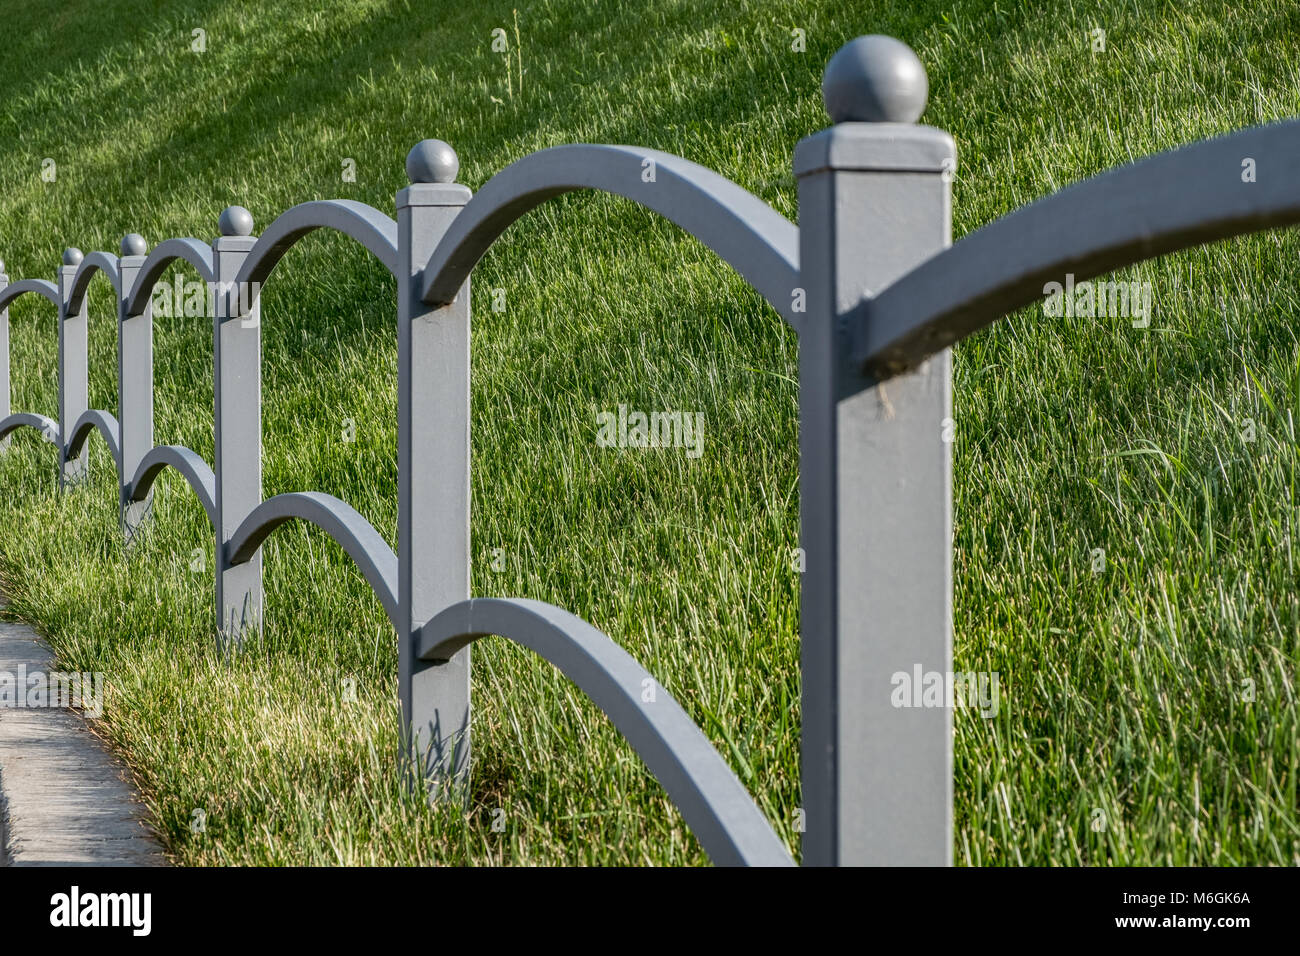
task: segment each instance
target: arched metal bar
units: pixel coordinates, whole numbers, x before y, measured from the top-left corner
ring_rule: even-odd
[[[999,318],[1042,297],[1047,281],[1063,282],[1068,271],[1079,281],[1143,260],[1199,244],[1300,221],[1300,121],[1292,120],[1182,147],[1094,177],[1031,204],[971,234],[897,280],[857,309],[850,324],[855,340],[853,360],[865,376],[879,381],[918,365],[925,358]],[[1248,158],[1257,163],[1254,176],[1244,177],[1243,164]]]
[[[32,293],[43,296],[57,307],[61,306],[57,285],[47,280],[26,279],[8,285],[0,290],[0,309],[6,308],[16,299],[25,294]]]
[[[471,642],[487,635],[499,635],[530,649],[560,669],[606,713],[663,786],[713,861],[721,865],[794,865],[790,855],[740,781],[679,704],[624,649],[587,622],[551,604],[526,599],[473,599],[451,606],[424,624],[419,634],[415,656],[424,661],[444,661]]]
[[[45,416],[32,413],[14,413],[0,421],[0,440],[21,427],[30,427],[38,430],[47,441],[58,446],[60,442],[59,427],[57,422]]]
[[[116,291],[121,292],[121,277],[118,257],[102,251],[88,253],[78,266],[68,293],[67,314],[74,315],[80,312],[81,306],[94,273],[100,270],[110,281]]]
[[[578,189],[596,189],[630,199],[680,225],[733,266],[798,331],[801,314],[793,311],[795,290],[799,285],[798,228],[757,197],[717,173],[669,153],[628,146],[578,144],[553,147],[529,155],[500,171],[467,203],[428,260],[421,282],[421,299],[429,305],[451,302],[478,260],[511,223],[549,198]]]
[[[81,414],[73,425],[68,435],[64,454],[67,461],[78,457],[84,444],[91,432],[99,430],[108,445],[114,461],[120,473],[120,426],[115,416],[105,410],[89,409]]]
[[[157,476],[168,466],[180,472],[195,492],[212,524],[216,528],[215,477],[212,468],[195,452],[185,446],[166,445],[153,447],[141,461],[131,482],[129,500],[137,502],[145,500]]]
[[[398,566],[395,554],[380,534],[353,508],[336,497],[318,492],[296,492],[277,495],[263,502],[244,519],[227,544],[228,561],[233,567],[251,559],[268,535],[283,523],[296,518],[305,520],[319,527],[344,548],[362,572],[380,600],[393,626],[398,627]]]
[[[397,227],[395,221],[372,207],[352,200],[327,200],[301,203],[287,210],[271,223],[258,239],[238,272],[232,288],[226,292],[228,304],[226,315],[234,319],[241,315],[239,289],[247,285],[253,288],[260,288],[285,253],[304,235],[319,228],[330,228],[354,238],[376,256],[395,277],[398,270],[398,250]],[[246,305],[256,299],[256,292],[242,297]]]
[[[188,262],[195,268],[206,283],[212,284],[217,279],[211,246],[194,238],[174,238],[162,242],[151,251],[137,275],[127,297],[127,314],[131,316],[142,314],[151,296],[155,283],[171,262],[179,259]]]

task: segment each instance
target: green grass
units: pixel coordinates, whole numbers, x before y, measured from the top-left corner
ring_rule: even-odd
[[[390,212],[408,147],[428,135],[453,143],[471,188],[526,152],[567,141],[628,142],[674,152],[720,171],[794,218],[793,144],[825,125],[818,83],[826,59],[854,34],[888,32],[916,48],[932,79],[926,122],[950,130],[959,145],[953,230],[958,237],[1040,195],[1134,157],[1300,112],[1299,15],[1286,1],[1064,4],[1049,12],[1027,3],[538,2],[517,4],[523,83],[490,48],[492,28],[515,29],[512,4],[342,2],[323,15],[310,4],[32,2],[6,5],[8,69],[0,78],[0,250],[12,278],[50,277],[64,245],[115,250],[122,234],[211,237],[221,208],[238,201],[264,226],[289,205],[312,198],[355,198]],[[996,720],[956,713],[956,860],[970,864],[1294,864],[1300,861],[1295,525],[1300,346],[1293,331],[1295,235],[1280,232],[1184,253],[1122,273],[1152,283],[1157,311],[1149,330],[1115,319],[1045,319],[1039,307],[1013,316],[956,349],[956,668],[999,671],[1004,696]],[[798,787],[798,583],[789,558],[798,537],[796,339],[756,294],[690,237],[625,201],[578,194],[552,202],[512,228],[474,272],[473,593],[547,599],[594,623],[646,664],[709,734],[793,849]],[[339,547],[309,527],[286,526],[266,546],[267,629],[228,660],[213,642],[210,534],[200,506],[176,474],[161,479],[151,534],[129,558],[120,544],[111,461],[95,438],[89,487],[59,497],[50,448],[24,435],[0,461],[0,571],[15,614],[40,628],[66,668],[105,672],[112,688],[100,729],[131,765],[174,860],[184,864],[695,863],[706,859],[665,795],[604,717],[549,665],[493,639],[475,653],[475,767],[468,809],[429,808],[403,790],[397,765],[396,644],[379,604]],[[396,503],[394,283],[363,250],[338,237],[315,234],[290,253],[263,294],[265,494],[314,489],[345,498],[393,541]],[[156,321],[156,439],[211,455],[211,328],[198,319]],[[704,457],[597,449],[594,412],[618,405],[705,413]],[[55,413],[55,345],[50,307],[28,298],[12,308],[15,409]],[[97,280],[91,297],[92,407],[116,407],[111,293]],[[1106,29],[1107,52],[1091,53],[1089,30]],[[807,53],[790,51],[791,28],[807,30]],[[207,52],[190,53],[191,29],[206,29]],[[40,180],[43,158],[57,161],[57,182]],[[356,160],[356,183],[341,181],[343,159]]]

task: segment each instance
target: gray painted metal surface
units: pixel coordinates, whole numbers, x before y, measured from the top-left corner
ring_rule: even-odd
[[[45,439],[60,448],[59,436],[60,432],[57,422],[45,416],[33,413],[12,413],[0,422],[0,437],[6,437],[21,427],[29,427],[39,431]]]
[[[26,280],[10,283],[4,269],[4,263],[0,260],[0,347],[3,351],[0,355],[0,453],[8,448],[10,435],[19,428],[25,427],[35,429],[49,442],[62,449],[60,423],[43,415],[12,411],[11,402],[9,305],[24,294],[36,294],[46,298],[59,309],[59,319],[62,315],[62,305],[58,287],[47,280]]]
[[[1043,297],[1043,284],[1072,273],[1078,282],[1142,260],[1192,246],[1264,229],[1300,223],[1300,121],[1288,120],[1168,151],[1083,181],[1024,207],[967,236],[944,253],[932,257],[855,310],[850,317],[855,361],[867,376],[884,377],[903,370],[1004,315]],[[1249,157],[1262,163],[1255,179],[1245,181],[1241,163]]]
[[[262,501],[261,376],[260,298],[244,298],[249,306],[244,315],[229,321],[231,297],[220,294],[223,283],[232,282],[258,241],[249,235],[223,235],[212,243],[218,292],[214,302],[214,418],[215,563],[217,620],[222,640],[237,644],[246,633],[260,631],[263,615],[262,556],[260,550],[245,561],[237,563],[230,560],[230,540]],[[229,228],[237,224],[223,214],[220,225]]]
[[[98,409],[88,409],[82,412],[67,431],[64,452],[65,460],[83,457],[84,445],[91,434],[97,431],[102,435],[111,453],[116,466],[120,471],[120,430],[117,420],[111,413]]]
[[[71,283],[64,293],[66,310],[71,314],[81,311],[90,282],[96,272],[102,273],[120,295],[122,284],[118,257],[98,250],[85,256],[76,264]]]
[[[0,292],[0,308],[6,308],[16,299],[22,295],[30,293],[40,295],[46,298],[58,308],[62,305],[58,288],[54,283],[47,280],[29,279],[7,284]]]
[[[84,299],[75,310],[70,307],[70,296],[83,260],[81,252],[75,248],[66,250],[59,271],[58,366],[58,391],[60,432],[64,446],[61,463],[60,486],[65,488],[78,482],[86,476],[88,465],[88,452],[68,447],[68,440],[74,429],[74,423],[80,419],[88,408],[88,316]],[[117,272],[114,266],[113,274],[116,279]]]
[[[255,507],[229,538],[226,545],[228,563],[234,569],[256,557],[264,540],[276,528],[293,519],[305,520],[322,529],[341,545],[357,565],[380,599],[391,622],[397,622],[397,559],[385,540],[360,514],[340,499],[319,492],[294,492],[274,496]]]
[[[133,502],[145,501],[157,476],[168,466],[182,474],[195,492],[214,527],[218,527],[216,508],[215,476],[211,467],[196,453],[184,446],[167,445],[154,447],[142,459],[129,485],[129,499]]]
[[[5,422],[11,414],[10,375],[10,354],[9,321],[7,307],[0,306],[0,423]],[[0,296],[4,293],[8,285],[8,279],[3,261],[0,261]],[[6,449],[9,443],[7,435],[0,435],[0,452]]]
[[[547,148],[517,161],[493,177],[467,205],[425,267],[421,297],[427,303],[450,302],[479,259],[510,224],[546,200],[577,189],[595,189],[628,198],[678,224],[725,259],[797,329],[801,314],[795,311],[792,291],[798,284],[798,228],[752,194],[709,169],[668,153],[635,147],[580,144]]]
[[[804,863],[814,865],[900,864],[943,865],[951,861],[952,712],[947,708],[893,707],[891,675],[951,671],[951,445],[943,441],[944,422],[951,417],[951,363],[948,351],[932,356],[922,370],[841,399],[843,378],[848,372],[842,345],[840,318],[866,297],[950,242],[948,171],[955,157],[952,138],[938,130],[912,128],[900,139],[887,123],[840,124],[801,143],[796,151],[808,311],[801,351],[801,416],[802,534],[806,560],[802,599]]]
[[[519,599],[471,599],[446,609],[426,624],[418,638],[417,657],[430,662],[451,659],[472,641],[498,634],[537,653],[562,671],[608,715],[668,793],[714,862],[721,865],[792,865],[790,854],[729,766],[667,690],[615,642],[582,619],[545,602]]]
[[[151,493],[140,500],[133,500],[129,483],[154,444],[153,397],[153,339],[152,306],[147,302],[135,316],[128,313],[125,296],[118,294],[118,339],[119,345],[118,403],[119,449],[118,460],[122,529],[129,545],[144,523],[152,504]],[[122,240],[122,256],[119,261],[122,289],[130,289],[145,261],[143,240],[137,235],[130,234]]]
[[[143,307],[149,300],[154,287],[161,275],[174,261],[181,260],[186,261],[196,269],[203,281],[211,283],[217,280],[213,248],[194,238],[177,238],[163,241],[149,253],[138,271],[127,298],[126,314],[130,316],[141,314]]]
[[[222,280],[234,283],[227,294],[232,296],[231,306],[227,314],[233,318],[243,318],[245,314],[236,301],[240,287],[260,287],[267,279],[284,254],[305,235],[320,228],[329,228],[350,236],[360,242],[380,260],[390,272],[396,274],[398,258],[396,225],[392,219],[369,206],[351,200],[308,201],[290,208],[276,219],[257,240],[236,273],[222,275]],[[232,229],[243,225],[231,219],[226,221]]]
[[[840,48],[825,67],[822,88],[824,104],[833,121],[838,124],[854,122],[880,123],[884,122],[915,123],[925,110],[928,93],[928,78],[920,60],[910,48],[896,39],[881,34],[855,38]]]
[[[715,862],[787,864],[790,855],[727,765],[666,691],[644,697],[654,678],[610,639],[573,615],[537,601],[469,598],[469,273],[513,221],[548,199],[581,188],[626,196],[683,227],[734,266],[800,334],[802,619],[804,862],[813,865],[950,863],[952,848],[952,707],[901,709],[891,706],[891,677],[900,672],[951,672],[951,344],[1042,294],[1043,284],[1072,272],[1080,279],[1189,245],[1300,221],[1300,122],[1286,122],[1179,149],[1097,177],[1020,210],[948,248],[954,145],[947,133],[915,124],[924,108],[929,83],[917,57],[899,41],[877,36],[852,40],[828,64],[822,90],[835,125],[800,142],[793,157],[801,210],[797,228],[753,195],[708,169],[667,153],[627,146],[573,145],[538,151],[505,168],[475,195],[455,181],[460,161],[446,142],[423,140],[407,155],[408,186],[396,196],[397,220],[352,200],[312,201],[288,209],[257,238],[249,211],[234,205],[222,212],[216,240],[168,239],[151,251],[136,233],[123,238],[120,257],[67,249],[57,280],[0,281],[0,450],[15,429],[35,428],[60,449],[65,485],[84,475],[87,436],[99,430],[115,455],[127,539],[145,524],[154,479],[167,466],[182,472],[212,521],[216,559],[216,632],[230,642],[261,626],[261,545],[277,526],[295,518],[314,523],[343,546],[376,592],[398,634],[401,719],[434,795],[470,768],[470,642],[495,633],[529,647],[564,670],[614,721],[667,790]],[[261,500],[260,287],[297,239],[320,227],[342,232],[365,246],[397,278],[399,523],[396,550],[353,508],[331,496],[305,491]],[[215,464],[180,446],[153,446],[151,292],[169,262],[185,260],[213,290]],[[28,292],[59,307],[59,421],[9,408],[8,305]],[[108,277],[118,296],[118,416],[86,408],[86,289],[96,271]],[[1258,182],[1239,175],[1247,157],[1261,158]]]
[[[439,666],[430,666],[412,652],[421,627],[437,612],[470,597],[470,300],[467,275],[453,302],[440,306],[426,305],[420,298],[422,274],[426,263],[470,200],[470,189],[451,181],[460,167],[455,151],[442,141],[426,140],[409,151],[406,166],[412,183],[397,194],[399,261],[397,270],[399,529],[399,695],[404,729],[408,729],[415,762],[436,790],[468,772],[471,747],[470,651],[468,647]]]

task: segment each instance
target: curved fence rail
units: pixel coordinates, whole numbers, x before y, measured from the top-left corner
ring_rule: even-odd
[[[681,226],[731,264],[797,330],[799,321],[791,291],[798,285],[798,229],[756,197],[711,170],[671,154],[633,147],[580,144],[554,147],[531,154],[498,173],[468,204],[430,258],[421,281],[421,299],[430,304],[450,302],[479,259],[511,223],[544,201],[572,190],[593,189],[628,198]]]
[[[872,35],[849,42],[827,66],[822,90],[835,125],[802,141],[793,155],[801,208],[799,228],[735,183],[678,156],[629,146],[574,145],[541,150],[504,169],[475,195],[454,181],[460,165],[450,145],[426,139],[406,157],[410,184],[396,195],[397,220],[352,200],[309,201],[286,210],[257,238],[249,211],[235,205],[221,213],[217,240],[168,239],[150,252],[140,235],[126,235],[118,256],[67,249],[56,280],[8,281],[0,262],[0,449],[15,429],[34,428],[59,449],[62,487],[84,478],[90,434],[104,437],[119,476],[121,525],[127,542],[147,520],[154,481],[168,466],[181,472],[214,526],[217,633],[234,642],[262,621],[261,545],[276,527],[295,518],[313,523],[342,546],[374,589],[397,632],[403,726],[427,773],[445,780],[469,772],[471,643],[492,634],[520,643],[556,665],[602,708],[664,786],[711,857],[723,864],[789,865],[791,855],[731,769],[667,691],[645,696],[651,673],[591,624],[540,601],[469,598],[469,276],[476,262],[515,220],[548,199],[576,189],[595,189],[630,199],[680,225],[733,266],[798,333],[800,342],[801,540],[805,562],[801,591],[803,861],[809,864],[950,863],[952,827],[952,707],[897,708],[890,676],[917,668],[951,674],[951,447],[940,434],[951,413],[950,344],[1041,294],[1043,284],[1071,272],[1082,278],[1197,243],[1300,221],[1300,123],[1289,122],[1192,145],[1092,179],[1009,215],[948,249],[954,144],[944,132],[916,124],[928,87],[919,59],[899,41]],[[348,235],[370,251],[398,280],[398,550],[347,503],[323,493],[299,492],[261,499],[260,287],[301,237],[321,227]],[[153,443],[152,300],[156,281],[178,259],[208,283],[214,341],[214,462],[187,448]],[[10,410],[8,306],[30,292],[58,307],[59,419]],[[99,271],[117,295],[118,413],[87,407],[86,291]],[[1268,178],[1242,175],[1243,159],[1270,161]]]
[[[39,431],[45,439],[52,444],[59,445],[59,430],[57,422],[42,415],[30,413],[14,413],[0,420],[0,438],[6,437],[21,427],[28,427]]]
[[[704,735],[666,690],[656,687],[650,674],[614,641],[578,617],[545,602],[517,599],[471,599],[444,610],[423,627],[417,641],[417,657],[424,661],[445,662],[474,640],[497,634],[530,649],[560,669],[605,712],[654,773],[712,859],[720,864],[791,865],[793,859],[737,778]]]

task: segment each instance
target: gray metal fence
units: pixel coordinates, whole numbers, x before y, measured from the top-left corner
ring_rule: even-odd
[[[603,709],[661,782],[712,859],[726,864],[790,864],[791,856],[733,772],[683,710],[640,664],[593,626],[554,606],[529,599],[469,599],[469,275],[477,261],[511,223],[545,200],[574,189],[597,189],[634,200],[686,229],[735,267],[798,332],[800,349],[801,541],[805,556],[801,601],[803,859],[806,864],[948,864],[952,853],[952,716],[950,707],[892,707],[890,675],[919,668],[950,674],[952,623],[951,405],[950,344],[1043,295],[1044,284],[1072,272],[1079,280],[1189,245],[1300,221],[1300,123],[1288,122],[1202,142],[1109,172],[1034,203],[949,246],[955,144],[945,132],[917,124],[929,91],[924,68],[909,48],[885,36],[850,41],[828,64],[822,88],[833,126],[800,142],[794,153],[801,216],[798,228],[735,183],[677,156],[626,146],[573,145],[541,150],[502,170],[475,195],[455,181],[459,161],[447,143],[426,139],[406,159],[410,183],[396,197],[397,221],[366,205],[344,200],[305,203],[287,210],[256,238],[249,213],[237,205],[222,212],[216,240],[170,239],[149,251],[140,235],[127,235],[117,255],[66,250],[56,281],[0,279],[0,439],[26,425],[59,448],[64,488],[86,475],[89,433],[98,430],[110,448],[120,479],[121,524],[128,541],[147,518],[153,481],[166,466],[182,473],[215,527],[217,629],[227,641],[261,625],[261,544],[278,525],[297,518],[321,527],[348,552],[375,591],[399,636],[402,719],[432,781],[468,773],[470,749],[470,643],[485,635],[503,635],[553,662]],[[397,553],[351,506],[329,495],[303,491],[261,499],[259,288],[295,241],[318,227],[338,230],[362,243],[397,277],[399,517]],[[151,293],[164,268],[177,259],[187,261],[214,290],[214,465],[184,447],[154,445]],[[10,410],[7,305],[26,292],[46,297],[59,311],[59,420]],[[118,409],[88,408],[86,291],[96,270],[112,282],[118,301]]]

